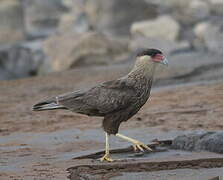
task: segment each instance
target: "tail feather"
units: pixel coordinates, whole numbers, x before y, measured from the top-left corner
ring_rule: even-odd
[[[50,100],[52,101],[45,101],[38,103],[33,106],[33,111],[42,111],[47,110],[62,109],[67,109],[67,108],[59,104],[54,100]]]

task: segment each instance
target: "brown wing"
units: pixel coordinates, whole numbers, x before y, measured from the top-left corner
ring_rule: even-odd
[[[95,116],[103,116],[109,113],[115,112],[128,107],[130,104],[135,102],[137,98],[137,94],[135,88],[127,83],[124,79],[118,80],[110,81],[103,83],[84,92],[76,94],[75,94],[73,98],[72,95],[67,94],[67,95],[63,97],[59,97],[59,103],[71,110],[80,113]]]

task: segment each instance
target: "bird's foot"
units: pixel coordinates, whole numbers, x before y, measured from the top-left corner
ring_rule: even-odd
[[[101,159],[100,157],[100,161],[103,162],[104,161],[111,162],[115,161],[110,157],[110,154],[105,154]]]
[[[143,143],[139,141],[135,141],[133,144],[133,148],[135,152],[142,151],[140,152],[144,152],[144,150],[151,151],[153,151],[150,147]]]

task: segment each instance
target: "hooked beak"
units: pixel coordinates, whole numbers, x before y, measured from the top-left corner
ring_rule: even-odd
[[[164,60],[159,63],[166,65],[167,67],[168,65],[168,61],[166,57]]]

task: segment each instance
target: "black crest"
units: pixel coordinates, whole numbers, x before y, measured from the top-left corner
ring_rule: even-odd
[[[139,50],[136,56],[138,57],[148,55],[146,56],[151,56],[152,57],[156,55],[157,54],[161,54],[163,53],[159,50],[155,49],[143,49]]]

